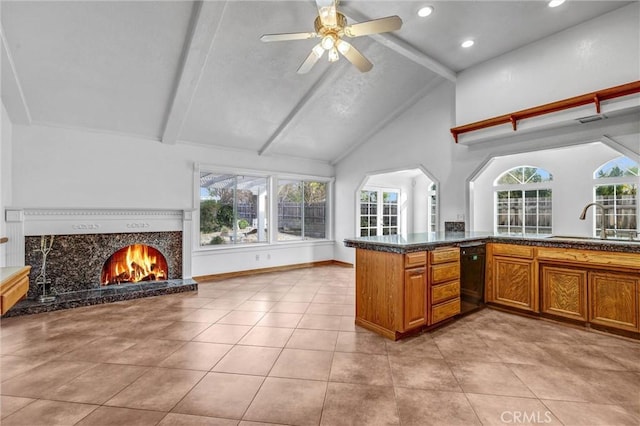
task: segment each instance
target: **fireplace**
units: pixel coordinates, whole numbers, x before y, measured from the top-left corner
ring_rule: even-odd
[[[8,312],[9,316],[47,311],[66,308],[197,289],[197,284],[191,278],[191,211],[173,210],[18,209],[6,209],[6,216],[8,237],[7,258],[9,266],[31,265],[28,300],[20,303]],[[55,297],[55,302],[43,301],[43,292]],[[45,257],[43,247],[49,249]],[[46,274],[42,274],[44,263]]]
[[[164,255],[158,250],[151,246],[140,244],[132,244],[117,251],[108,258],[102,269],[100,281],[101,285],[106,285],[128,283],[133,283],[143,281],[160,281],[168,279],[168,266]]]

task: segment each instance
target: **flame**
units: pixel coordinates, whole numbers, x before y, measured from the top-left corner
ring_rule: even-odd
[[[138,244],[134,244],[113,254],[103,269],[101,282],[104,284],[115,284],[125,282],[135,282],[144,281],[163,280],[167,279],[167,265],[163,256],[155,249],[146,245]]]

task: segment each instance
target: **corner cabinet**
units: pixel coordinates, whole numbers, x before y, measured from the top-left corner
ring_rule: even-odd
[[[402,254],[356,248],[356,324],[394,340],[442,321],[455,315],[460,312],[460,287],[459,280],[460,268],[458,248],[447,248],[430,251],[421,251]]]
[[[538,312],[538,282],[536,274],[537,265],[534,259],[534,247],[511,244],[495,243],[488,243],[487,248],[487,260],[485,292],[485,298],[488,303],[531,312]]]

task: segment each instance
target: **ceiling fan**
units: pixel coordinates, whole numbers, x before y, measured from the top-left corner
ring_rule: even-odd
[[[268,34],[262,36],[260,41],[267,42],[310,39],[311,38],[320,38],[321,40],[317,45],[313,47],[311,52],[297,70],[299,74],[307,73],[323,55],[328,50],[328,61],[333,62],[338,60],[341,54],[362,72],[370,71],[374,65],[348,42],[342,39],[344,35],[350,38],[399,30],[403,24],[401,18],[395,15],[354,24],[348,26],[345,15],[337,11],[337,0],[316,0],[318,15],[314,22],[315,32]]]

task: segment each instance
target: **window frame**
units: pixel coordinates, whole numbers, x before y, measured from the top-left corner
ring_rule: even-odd
[[[640,232],[640,173],[638,176],[630,175],[597,177],[598,172],[611,163],[616,163],[622,156],[636,165],[633,167],[639,167],[640,163],[624,155],[608,161],[596,168],[593,173],[593,202],[602,202],[597,199],[597,188],[603,186],[611,186],[615,187],[620,185],[631,184],[635,185],[636,189],[635,202],[636,218],[636,227],[635,232]],[[597,216],[603,213],[597,209],[593,209],[592,213],[592,236],[598,236],[600,232],[598,226],[600,222]],[[633,229],[618,229],[618,216],[614,207],[614,228],[606,228],[614,231],[633,232]],[[614,206],[617,206],[617,197],[614,201]]]
[[[329,202],[329,198],[331,193],[331,182],[325,179],[292,177],[289,175],[280,175],[275,178],[274,184],[275,190],[273,200],[275,207],[275,211],[274,222],[276,226],[274,230],[275,236],[274,242],[279,243],[307,241],[325,241],[329,240],[330,232],[329,227],[331,214],[330,212],[331,206]],[[291,183],[296,182],[302,185],[301,218],[301,234],[299,238],[288,240],[279,240],[280,233],[279,230],[280,226],[279,219],[279,198],[280,182],[288,181]],[[323,183],[326,185],[325,190],[325,238],[309,238],[305,233],[306,228],[305,213],[305,200],[304,196],[305,192],[305,183]]]
[[[194,238],[191,245],[194,252],[199,252],[247,250],[251,250],[257,247],[273,247],[291,245],[325,244],[334,240],[334,191],[335,177],[287,173],[281,173],[269,170],[237,168],[231,168],[212,164],[194,163],[193,180],[193,203],[192,226]],[[227,174],[237,176],[244,176],[263,177],[267,178],[267,207],[266,215],[268,227],[267,241],[245,244],[200,245],[200,176],[202,172],[218,174]],[[277,241],[277,231],[278,227],[277,218],[277,195],[278,187],[276,183],[280,180],[299,180],[323,182],[327,184],[326,197],[326,235],[324,239],[314,239],[283,241]]]
[[[498,175],[494,181],[493,186],[493,194],[494,198],[493,205],[493,230],[496,235],[507,235],[511,234],[532,235],[551,235],[553,232],[553,203],[554,185],[553,174],[547,170],[540,167],[528,165],[520,165],[505,170]],[[551,223],[549,232],[542,233],[538,232],[540,227],[539,222],[540,214],[538,210],[536,213],[536,233],[526,233],[527,224],[526,223],[526,212],[524,203],[526,199],[525,195],[527,191],[540,191],[547,190],[551,192],[551,208],[550,215]],[[512,231],[510,225],[508,233],[499,232],[500,223],[499,225],[498,197],[498,193],[503,191],[513,192],[517,191],[522,193],[522,223],[519,227],[519,231]],[[550,180],[546,180],[541,182],[532,182],[503,184],[497,183],[501,178],[508,173],[514,170],[524,168],[535,168],[543,171],[550,176]],[[535,205],[539,208],[539,202]]]

